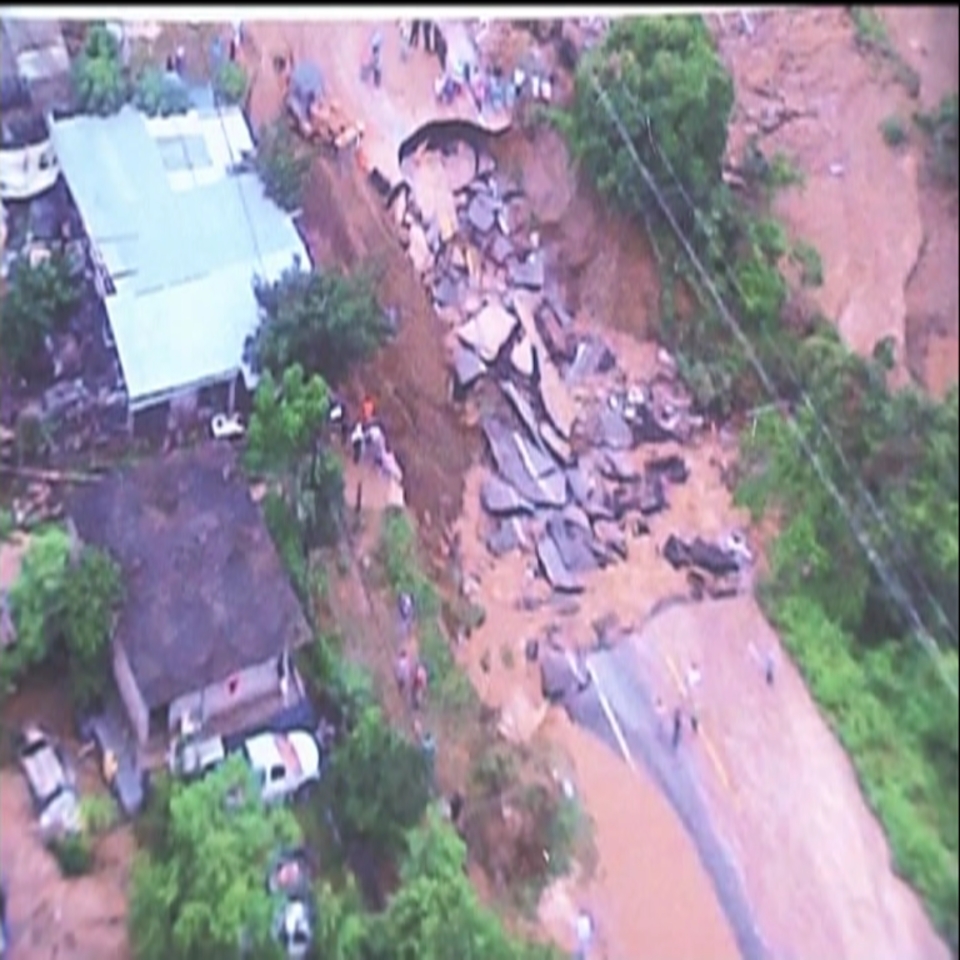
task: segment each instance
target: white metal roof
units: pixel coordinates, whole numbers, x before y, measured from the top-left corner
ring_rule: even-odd
[[[306,269],[311,258],[290,218],[265,196],[257,175],[230,171],[254,147],[246,121],[240,109],[194,110],[183,116],[149,119],[127,106],[113,117],[74,117],[52,123],[52,137],[62,171],[81,214],[87,232],[112,278],[116,293],[104,299],[133,412],[241,373],[252,386],[243,363],[244,344],[259,324],[259,312],[252,286],[254,274],[273,282],[298,259]]]

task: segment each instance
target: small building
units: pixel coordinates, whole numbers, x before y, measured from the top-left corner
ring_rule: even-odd
[[[265,196],[263,185],[249,163],[255,147],[245,117],[238,108],[198,108],[177,116],[150,118],[127,106],[111,117],[77,116],[52,120],[51,133],[60,167],[84,225],[99,295],[103,299],[127,394],[131,428],[135,417],[150,411],[168,413],[173,402],[233,409],[238,382],[253,391],[257,378],[245,360],[245,345],[261,322],[253,285],[255,276],[272,283],[295,265],[310,266],[309,254],[291,218]]]
[[[108,551],[122,568],[125,596],[113,639],[113,676],[139,746],[162,756],[172,734],[200,728],[228,736],[292,707],[303,692],[290,655],[310,638],[310,632],[259,509],[236,470],[233,450],[226,444],[211,443],[202,448],[179,451],[118,472],[97,485],[75,490],[67,506],[74,537]]]

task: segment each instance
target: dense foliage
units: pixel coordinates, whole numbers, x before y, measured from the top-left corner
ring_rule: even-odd
[[[234,61],[226,61],[219,66],[213,78],[213,85],[216,96],[219,102],[230,105],[237,105],[242,104],[247,94],[248,86],[248,77],[242,65]]]
[[[35,534],[24,557],[20,574],[11,591],[10,599],[17,640],[15,644],[0,651],[0,693],[5,694],[31,668],[49,659],[66,664],[69,689],[76,707],[86,708],[103,694],[109,673],[108,652],[114,617],[123,595],[119,568],[108,555],[94,547],[83,547],[76,557],[71,557],[69,537],[58,528],[49,528]]]
[[[335,819],[342,838],[347,844],[364,844],[377,851],[378,856],[387,858],[403,852],[406,832],[420,821],[430,796],[430,773],[424,753],[387,723],[379,710],[372,708],[364,711],[342,745],[334,752],[327,775],[326,789],[335,801]]]
[[[159,812],[161,827],[154,839],[154,850],[140,852],[133,872],[130,911],[131,935],[139,960],[237,960],[240,956],[268,960],[283,956],[273,933],[273,923],[281,903],[268,892],[266,880],[270,860],[277,852],[298,843],[301,833],[292,812],[284,806],[264,807],[245,761],[234,757],[204,779],[190,784],[175,783],[170,791],[167,809]]]
[[[318,374],[334,386],[340,384],[356,364],[368,359],[389,333],[388,326],[374,294],[370,277],[365,272],[349,275],[333,269],[323,271],[294,269],[287,272],[274,284],[257,284],[256,292],[263,319],[253,348],[254,358],[261,367],[278,375],[295,363],[301,365],[307,375]]]
[[[190,94],[182,79],[177,75],[168,73],[153,65],[146,67],[137,79],[134,95],[134,103],[137,108],[149,116],[167,116],[186,113],[190,107]]]
[[[42,382],[52,374],[52,364],[44,342],[47,336],[63,331],[79,301],[80,291],[64,256],[54,255],[32,267],[25,258],[19,258],[12,264],[0,305],[0,357],[20,376],[32,384]]]
[[[301,365],[295,364],[286,369],[279,384],[268,370],[263,374],[254,397],[254,407],[250,422],[245,458],[249,470],[278,480],[288,517],[271,507],[269,517],[275,534],[279,532],[278,524],[289,528],[292,521],[298,534],[292,537],[288,529],[281,533],[282,550],[290,550],[294,541],[299,539],[299,551],[305,551],[311,547],[335,542],[339,531],[343,494],[343,477],[339,462],[324,445],[330,401],[328,388],[322,377],[315,375],[306,380]]]
[[[855,763],[865,790],[888,832],[898,867],[919,890],[956,952],[958,903],[958,732],[956,691],[958,608],[958,396],[955,388],[943,402],[886,387],[891,345],[883,342],[869,360],[852,356],[824,320],[785,324],[790,293],[782,271],[788,261],[801,267],[801,283],[816,285],[823,269],[810,245],[789,243],[781,227],[763,213],[772,188],[798,181],[783,158],[766,159],[753,143],[739,168],[749,190],[736,196],[721,182],[720,167],[732,100],[730,82],[700,20],[662,22],[646,17],[612,29],[607,40],[580,62],[573,110],[560,120],[575,154],[601,191],[647,227],[661,260],[663,280],[662,329],[701,405],[719,414],[770,400],[741,345],[730,334],[659,215],[659,200],[667,205],[740,325],[793,418],[768,412],[746,438],[740,498],[759,514],[772,508],[781,523],[762,600]],[[640,169],[593,84],[598,79],[661,195],[642,187]],[[924,126],[941,131],[939,151],[948,153],[955,128],[950,102]],[[681,321],[673,308],[677,280],[700,295],[701,306]]]
[[[78,105],[83,112],[106,116],[117,112],[126,101],[128,96],[127,81],[121,60],[119,44],[104,24],[95,24],[88,30],[83,49],[73,64],[73,76],[74,94]]]
[[[285,119],[281,118],[272,124],[261,127],[257,141],[256,168],[263,184],[266,195],[282,208],[288,211],[294,211],[300,207],[312,160],[310,152],[294,135]]]
[[[357,897],[338,895],[328,890],[323,897],[324,907],[318,946],[320,955],[336,960],[554,960],[557,955],[551,948],[511,938],[495,914],[480,903],[466,873],[466,848],[449,824],[432,812],[423,825],[409,834],[407,852],[401,871],[401,884],[382,914],[370,915],[359,911]]]

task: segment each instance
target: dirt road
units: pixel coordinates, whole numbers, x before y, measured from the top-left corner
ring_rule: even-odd
[[[100,841],[97,848],[95,871],[90,876],[67,880],[62,877],[57,863],[34,834],[35,820],[26,787],[19,773],[11,768],[0,771],[0,871],[7,889],[8,920],[12,945],[10,960],[101,960],[108,957],[124,960],[129,957],[126,926],[126,903],[133,838],[130,829],[118,829]]]

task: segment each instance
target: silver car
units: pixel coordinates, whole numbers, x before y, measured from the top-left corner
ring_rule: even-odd
[[[55,839],[66,834],[79,832],[81,828],[80,806],[75,784],[74,774],[58,744],[38,726],[29,726],[22,731],[18,741],[18,761],[27,781],[39,823],[40,831],[45,839]]]

